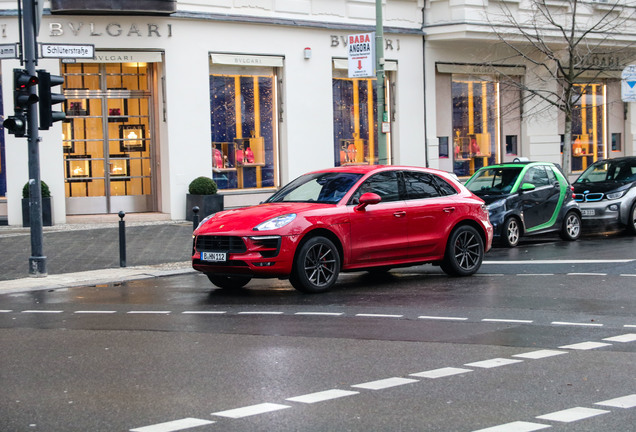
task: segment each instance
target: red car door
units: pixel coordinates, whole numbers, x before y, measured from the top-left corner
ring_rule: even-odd
[[[373,175],[362,184],[353,196],[352,203],[357,205],[357,200],[363,193],[370,192],[378,194],[381,198],[381,203],[366,206],[363,210],[356,210],[354,205],[350,205],[350,220],[349,263],[352,267],[386,263],[404,258],[408,255],[407,220],[406,204],[401,198],[398,185],[398,176],[396,171],[387,171]]]

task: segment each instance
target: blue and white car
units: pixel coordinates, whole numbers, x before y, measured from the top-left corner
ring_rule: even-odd
[[[575,199],[579,204],[581,210],[583,224],[605,229],[618,228],[627,228],[632,234],[636,234],[636,156],[600,160],[588,167],[573,184],[575,195]]]

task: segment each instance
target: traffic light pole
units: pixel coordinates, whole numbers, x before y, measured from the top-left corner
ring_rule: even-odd
[[[37,116],[38,108],[35,103],[27,106],[27,130],[29,185],[29,201],[31,244],[31,255],[29,259],[29,276],[38,277],[47,276],[46,263],[46,258],[43,254],[43,228],[39,149],[38,117]],[[23,25],[24,37],[23,51],[26,71],[32,76],[36,74],[36,56],[35,7],[34,0],[23,0]],[[30,90],[31,94],[35,94],[36,86],[31,86]]]

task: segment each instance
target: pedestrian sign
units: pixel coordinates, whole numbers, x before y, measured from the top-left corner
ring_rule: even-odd
[[[636,102],[636,65],[628,65],[623,71],[621,77],[621,98],[623,102]]]
[[[375,33],[365,33],[367,34],[348,35],[348,77],[351,78],[375,77]]]

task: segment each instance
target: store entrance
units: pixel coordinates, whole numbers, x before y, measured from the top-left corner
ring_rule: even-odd
[[[63,65],[66,120],[62,123],[66,203],[67,214],[93,214],[127,212],[144,212],[156,210],[155,187],[153,176],[154,150],[151,82],[152,63],[77,63]]]

